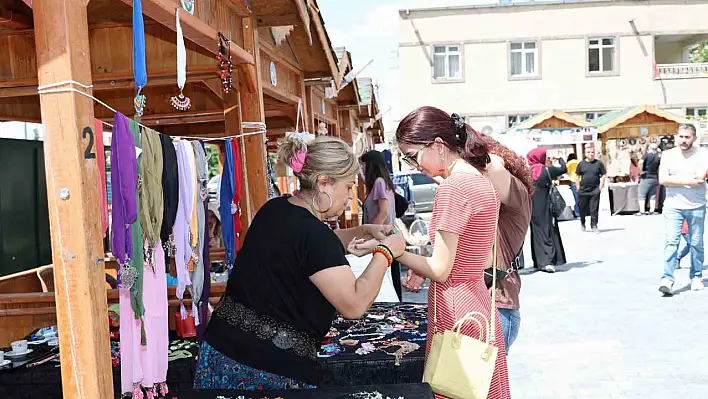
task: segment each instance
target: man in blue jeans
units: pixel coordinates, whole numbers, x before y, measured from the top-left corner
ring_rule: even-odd
[[[704,234],[706,210],[706,180],[708,176],[708,150],[703,149],[696,143],[697,137],[695,126],[688,124],[681,124],[677,134],[678,146],[663,153],[659,173],[659,182],[666,187],[666,196],[663,207],[665,230],[664,273],[660,281],[659,290],[664,296],[673,294],[674,274],[678,261],[678,251],[683,221],[687,222],[691,258],[690,283],[691,290],[697,291],[703,289],[702,270],[704,259]]]

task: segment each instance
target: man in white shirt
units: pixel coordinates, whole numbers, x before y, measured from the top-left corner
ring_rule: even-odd
[[[667,296],[673,294],[674,272],[677,265],[677,255],[681,234],[681,229],[684,218],[688,223],[691,253],[691,267],[690,271],[691,289],[696,291],[704,288],[702,277],[702,269],[704,258],[704,231],[706,211],[706,180],[708,176],[708,150],[702,149],[696,141],[697,135],[695,127],[690,124],[681,124],[676,137],[678,147],[663,152],[659,173],[659,182],[666,187],[666,196],[662,211],[665,223],[664,273],[659,286],[659,291]]]

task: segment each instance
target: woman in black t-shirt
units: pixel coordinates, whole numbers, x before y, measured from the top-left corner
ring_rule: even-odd
[[[312,388],[317,382],[316,361],[319,344],[328,332],[336,310],[347,318],[360,318],[375,299],[392,260],[404,253],[405,243],[401,234],[391,234],[393,227],[366,225],[351,229],[333,231],[322,221],[343,214],[359,169],[359,163],[348,145],[341,140],[327,136],[320,136],[314,139],[302,134],[292,134],[280,142],[278,158],[292,168],[301,183],[296,196],[275,198],[264,205],[255,216],[233,267],[224,296],[214,310],[202,346],[195,379],[195,389],[225,389],[256,390]],[[345,259],[345,246],[360,242],[362,238],[383,240],[368,267],[357,280]]]

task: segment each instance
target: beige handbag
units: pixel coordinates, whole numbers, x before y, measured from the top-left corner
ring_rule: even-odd
[[[424,370],[423,382],[429,383],[434,393],[454,399],[487,399],[498,353],[498,349],[495,345],[495,318],[497,309],[495,303],[497,255],[497,231],[495,227],[493,254],[493,280],[491,302],[490,320],[481,312],[469,312],[455,323],[452,329],[441,332],[437,332],[437,283],[433,283],[434,287],[433,335],[430,352]],[[463,324],[471,321],[478,324],[480,332],[479,339],[461,334]],[[486,332],[484,339],[482,335]]]

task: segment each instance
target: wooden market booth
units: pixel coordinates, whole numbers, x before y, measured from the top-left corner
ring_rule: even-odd
[[[99,226],[99,183],[95,157],[89,157],[95,138],[92,129],[96,117],[110,123],[114,113],[88,96],[93,96],[125,115],[132,116],[135,92],[132,62],[132,0],[0,0],[0,61],[0,121],[42,122],[53,257],[53,287],[42,286],[46,292],[0,295],[0,329],[6,339],[14,334],[55,323],[59,325],[64,398],[105,398],[113,396],[113,389],[107,323],[107,300],[114,296],[105,288],[103,241]],[[295,27],[299,39],[311,44],[310,16],[317,8],[314,0],[215,0],[197,3],[193,15],[180,8],[180,24],[186,44],[187,82],[183,93],[192,100],[189,111],[177,111],[170,105],[170,98],[178,94],[176,66],[176,12],[179,0],[141,0],[145,22],[145,45],[148,81],[142,92],[148,99],[141,123],[168,135],[208,138],[244,135],[244,122],[266,123],[263,80],[264,69],[259,49],[261,28]],[[244,173],[242,217],[244,232],[258,208],[267,200],[265,132],[243,136],[239,141]],[[228,50],[233,66],[230,91],[223,90],[217,56],[220,34],[230,41]],[[327,71],[319,65],[309,65],[308,71]],[[28,287],[36,285],[33,278],[24,278]],[[300,62],[310,63],[308,55],[303,53]],[[305,83],[300,80],[301,98]]]
[[[522,129],[561,129],[578,128],[591,127],[590,123],[582,119],[569,114],[561,110],[554,109],[546,111],[524,121],[514,126],[513,129],[519,130]],[[574,152],[579,159],[582,159],[582,145],[571,145]]]

